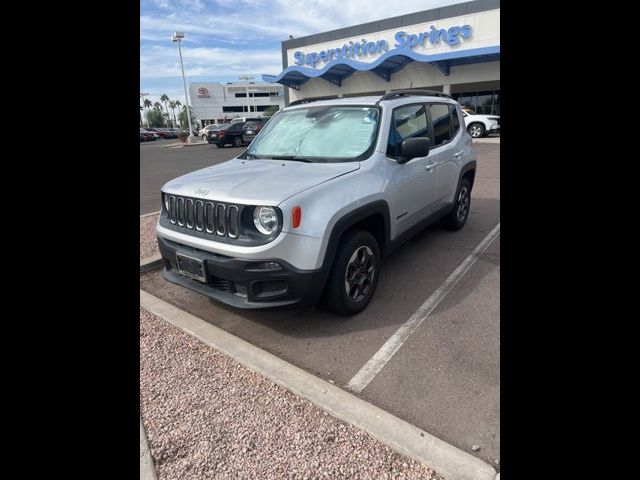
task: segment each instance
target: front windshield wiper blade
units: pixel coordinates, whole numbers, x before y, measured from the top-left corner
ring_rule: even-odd
[[[272,156],[268,157],[268,158],[276,160],[286,160],[299,161],[309,163],[311,163],[311,160],[307,159],[308,158],[293,156],[294,155],[289,156],[285,155],[280,155],[282,156]]]

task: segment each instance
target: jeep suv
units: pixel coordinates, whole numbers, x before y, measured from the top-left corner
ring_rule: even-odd
[[[244,152],[232,160],[178,177],[162,186],[162,208],[157,227],[159,248],[164,261],[164,279],[236,307],[249,309],[313,304],[322,298],[333,311],[349,316],[364,309],[373,296],[381,273],[382,258],[418,231],[438,219],[447,229],[462,229],[468,217],[477,161],[459,104],[440,92],[400,90],[382,96],[320,100],[309,99],[296,101],[274,115]]]

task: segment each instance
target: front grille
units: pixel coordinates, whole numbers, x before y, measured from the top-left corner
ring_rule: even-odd
[[[239,232],[239,207],[236,205],[212,201],[207,201],[174,195],[169,195],[167,217],[170,223],[186,230],[194,230],[200,232],[205,232],[213,236],[234,238],[238,238]]]

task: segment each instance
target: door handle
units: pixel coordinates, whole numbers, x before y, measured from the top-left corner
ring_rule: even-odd
[[[460,157],[464,152],[465,151],[461,151],[454,153],[453,157],[454,156],[456,158]]]
[[[425,165],[425,170],[429,171],[433,169],[436,165],[436,163],[434,162]]]

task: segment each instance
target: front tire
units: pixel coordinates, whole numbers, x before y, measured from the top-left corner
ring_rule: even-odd
[[[202,134],[204,135],[202,135],[202,140],[204,141],[208,141],[208,139],[207,135]]]
[[[328,281],[325,299],[325,303],[330,310],[341,315],[349,316],[360,312],[367,306],[374,294],[377,285],[381,263],[381,255],[379,246],[375,238],[371,233],[361,230],[351,230],[345,234],[338,249]]]
[[[446,228],[453,231],[460,230],[465,224],[469,214],[470,204],[471,185],[467,178],[463,178],[459,187],[453,207],[446,217],[443,218],[442,225]]]
[[[468,132],[472,138],[480,138],[484,136],[485,134],[485,130],[486,130],[483,124],[479,123],[473,123],[467,128]]]

